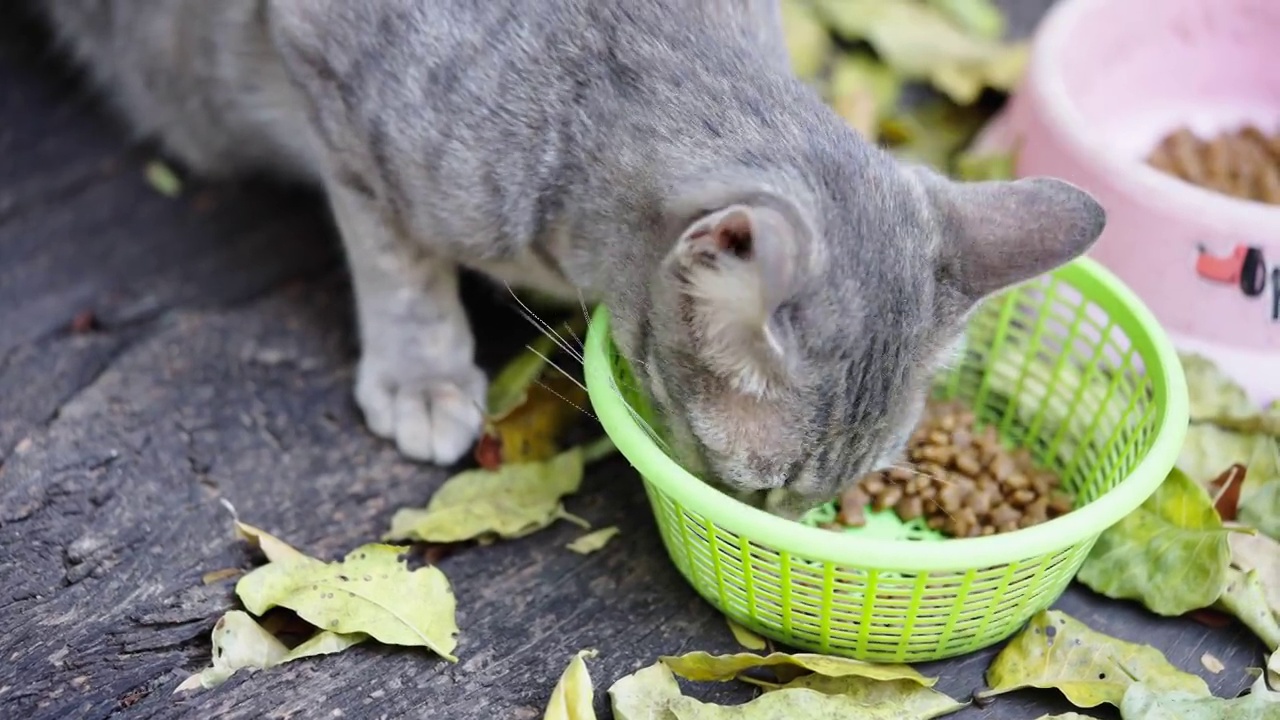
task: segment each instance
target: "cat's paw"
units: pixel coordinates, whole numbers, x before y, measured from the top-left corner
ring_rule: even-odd
[[[474,366],[448,376],[406,381],[373,364],[362,362],[357,371],[355,397],[370,430],[380,437],[394,441],[400,453],[411,460],[447,465],[457,462],[474,445],[483,425],[483,411],[487,384],[485,375]]]

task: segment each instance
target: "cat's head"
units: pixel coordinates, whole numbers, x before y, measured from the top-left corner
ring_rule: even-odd
[[[1104,210],[1090,195],[1053,178],[959,184],[927,169],[902,165],[873,152],[874,172],[824,178],[812,192],[786,192],[735,181],[709,183],[683,193],[673,204],[669,232],[674,241],[650,286],[651,308],[636,370],[664,420],[671,450],[681,465],[744,501],[791,519],[833,498],[868,471],[900,461],[907,438],[919,418],[933,375],[952,355],[971,309],[986,296],[1055,268],[1081,255],[1096,241],[1105,224]]]

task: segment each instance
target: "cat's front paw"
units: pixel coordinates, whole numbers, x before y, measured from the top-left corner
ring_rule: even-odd
[[[413,460],[448,465],[455,463],[473,446],[481,431],[487,382],[483,372],[473,366],[445,377],[405,380],[375,363],[362,361],[357,371],[355,398],[364,415],[368,427],[376,435],[395,442],[401,454]]]

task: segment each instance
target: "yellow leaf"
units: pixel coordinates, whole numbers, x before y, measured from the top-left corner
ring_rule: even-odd
[[[488,418],[493,421],[500,420],[526,402],[528,391],[547,369],[549,359],[555,354],[559,342],[548,331],[530,343],[528,347],[495,375],[488,388],[486,401]],[[576,342],[575,338],[580,337],[586,326],[585,318],[575,317],[561,325],[557,333],[562,342]]]
[[[1232,565],[1246,572],[1256,572],[1258,581],[1262,586],[1267,598],[1267,603],[1274,613],[1280,616],[1280,543],[1264,534],[1260,533],[1234,532],[1229,538]],[[1240,528],[1239,524],[1232,524],[1232,528]]]
[[[830,681],[843,681],[850,692],[825,692],[797,685],[777,688],[745,704],[733,706],[719,706],[683,696],[670,668],[661,662],[618,680],[608,691],[616,720],[779,720],[783,718],[804,718],[808,720],[915,720],[938,717],[942,714],[940,702],[923,708],[911,698],[921,691],[932,692],[918,683],[900,679],[893,687],[868,690],[862,685],[890,685],[865,678],[849,677],[824,679]],[[948,713],[958,706],[947,697]],[[826,685],[825,689],[836,690],[835,685]],[[898,697],[897,693],[907,691],[907,696]]]
[[[371,543],[356,549],[338,563],[326,563],[306,557],[277,561],[253,570],[236,584],[236,593],[250,612],[259,615],[276,606],[292,609],[303,619],[321,629],[341,634],[364,633],[385,644],[427,647],[452,662],[457,659],[451,654],[456,645],[455,599],[446,577],[437,567],[426,567],[410,572],[403,558],[404,548]]]
[[[1280,648],[1280,622],[1268,603],[1267,593],[1256,570],[1245,572],[1230,566],[1227,570],[1228,583],[1216,605],[1238,618],[1257,635],[1270,650],[1274,651]]]
[[[619,534],[620,530],[614,525],[584,534],[568,544],[567,548],[574,552],[585,555],[595,552],[603,548],[611,539]]]
[[[821,71],[834,44],[833,39],[827,29],[820,21],[809,4],[800,0],[782,0],[780,8],[786,44],[789,53],[794,74],[801,79],[809,80],[817,76]]]
[[[991,689],[979,694],[988,697],[1027,687],[1058,688],[1076,707],[1091,708],[1107,702],[1118,707],[1128,687],[1139,681],[1158,691],[1176,691],[1205,696],[1211,693],[1202,678],[1176,669],[1156,648],[1127,642],[1098,633],[1063,612],[1050,610],[1037,614],[1023,631],[1002,650],[987,670],[986,679]]]
[[[749,650],[765,650],[767,647],[767,641],[762,637],[732,620],[733,619],[726,618],[730,630],[738,644]]]
[[[853,42],[864,40],[872,46],[881,59],[904,78],[927,80],[957,104],[966,105],[973,103],[985,87],[1008,91],[1017,83],[1023,73],[1028,55],[1027,43],[1006,43],[965,33],[935,8],[910,0],[818,0],[817,7],[839,35]]]
[[[567,516],[560,499],[579,490],[585,465],[581,448],[572,448],[545,462],[506,464],[494,470],[476,470],[464,471],[445,482],[433,496],[425,508],[402,508],[393,515],[390,530],[383,539],[457,542],[493,534],[506,538],[520,537],[548,526],[556,520]]]
[[[889,68],[865,53],[851,53],[838,56],[832,68],[829,92],[831,105],[851,126],[870,141],[877,141],[879,122],[897,106],[902,89],[902,80]]]
[[[200,688],[209,689],[224,682],[240,669],[263,669],[275,666],[284,660],[289,652],[287,647],[264,629],[248,614],[238,610],[226,612],[215,624],[212,634],[212,666],[187,678],[175,689],[175,693]]]
[[[363,642],[370,637],[364,633],[337,633],[326,630],[321,630],[304,642],[293,649],[280,662],[288,662],[307,657],[337,653]]]
[[[936,682],[936,678],[926,678],[910,667],[903,665],[875,664],[841,657],[802,653],[793,654],[775,653],[766,656],[750,653],[742,653],[718,656],[700,651],[678,656],[667,656],[660,659],[661,663],[669,667],[678,675],[692,681],[729,681],[748,669],[770,666],[788,666],[801,668],[830,677],[856,676],[877,680],[910,680],[924,686],[931,686]]]
[[[766,683],[743,677],[748,682],[759,685],[769,692],[791,689],[808,689],[828,695],[839,695],[848,699],[849,705],[858,707],[862,713],[858,717],[895,719],[902,718],[935,718],[953,713],[966,706],[948,696],[912,680],[905,679],[880,681],[856,676],[832,677],[810,673],[782,685]]]
[[[980,154],[974,153],[962,152],[955,157],[953,162],[954,170],[953,175],[958,179],[969,182],[980,181],[1011,180],[1015,178],[1015,167],[1016,157],[1014,152],[984,153]]]
[[[260,549],[269,562],[307,557],[302,553],[278,538],[260,529],[237,520],[235,526],[237,536],[251,545]]]
[[[880,135],[895,155],[910,160],[927,164],[941,172],[949,172],[955,158],[979,130],[984,122],[984,115],[975,108],[959,107],[940,101],[920,103],[909,111],[895,114],[882,121]]]
[[[1267,681],[1272,689],[1280,692],[1280,649],[1271,654],[1267,666]]]
[[[491,422],[486,434],[498,440],[500,464],[544,461],[556,455],[559,450],[559,439],[572,423],[585,415],[585,409],[589,403],[586,393],[578,383],[561,374],[557,374],[527,389],[526,400],[510,411],[500,420]]]
[[[584,660],[596,657],[596,650],[583,650],[576,654],[566,669],[555,687],[544,715],[544,720],[595,720],[596,716],[593,709],[594,687]]]

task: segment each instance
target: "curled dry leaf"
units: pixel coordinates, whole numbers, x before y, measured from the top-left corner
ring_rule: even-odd
[[[1280,437],[1280,403],[1274,403],[1264,411],[1251,401],[1246,391],[1209,360],[1196,354],[1182,353],[1180,357],[1186,377],[1190,403],[1191,422],[1206,422],[1247,433],[1262,433]]]
[[[746,649],[759,651],[767,649],[768,645],[767,641],[762,637],[731,619],[726,618],[728,626],[737,643]]]
[[[577,653],[563,673],[554,689],[542,720],[595,720],[596,716],[593,709],[594,689],[585,660],[597,656],[597,651],[588,648]]]
[[[212,632],[212,666],[190,676],[176,688],[175,693],[200,688],[209,689],[221,684],[240,669],[263,669],[275,666],[284,660],[289,653],[288,648],[263,628],[248,614],[238,610],[226,612],[217,622]]]
[[[476,451],[476,457],[482,466],[491,469],[502,464],[545,461],[556,455],[559,450],[560,439],[573,422],[584,416],[589,403],[586,392],[578,382],[558,373],[542,380],[528,389],[523,403],[509,411],[501,420],[490,421]]]
[[[1138,600],[1154,612],[1169,617],[1212,605],[1226,586],[1230,551],[1227,530],[1223,525],[1207,492],[1183,472],[1175,469],[1145,503],[1101,535],[1076,578],[1097,592],[1111,598]]]
[[[1128,688],[1119,707],[1123,720],[1276,720],[1280,715],[1280,694],[1268,690],[1260,676],[1247,695],[1231,699],[1201,696],[1152,688],[1143,683],[1136,683]]]
[[[235,529],[237,536],[252,546],[261,550],[268,561],[273,562],[307,557],[302,553],[273,535],[253,526],[236,520]]]
[[[585,555],[595,552],[603,548],[606,544],[620,533],[619,527],[611,526],[584,534],[568,544],[567,548],[574,552]]]
[[[779,718],[805,718],[809,720],[920,720],[939,716],[932,705],[921,714],[913,714],[908,710],[917,706],[917,701],[893,697],[894,690],[909,693],[908,698],[921,691],[934,692],[916,682],[902,679],[892,688],[880,688],[877,695],[834,692],[846,686],[839,683],[823,687],[832,693],[799,686],[785,686],[774,689],[745,704],[733,706],[722,706],[705,703],[683,695],[671,670],[663,661],[619,679],[608,691],[615,717],[619,720],[775,720]],[[887,684],[864,678],[848,676],[829,680],[847,682],[858,693],[863,691],[862,683],[873,685]],[[875,698],[867,703],[864,698]]]
[[[804,0],[782,0],[780,9],[787,48],[790,56],[792,69],[796,76],[804,80],[812,80],[820,74],[835,44],[828,30],[819,19],[810,4]]]
[[[371,543],[352,551],[341,562],[329,563],[306,557],[277,561],[253,570],[236,584],[236,593],[249,611],[259,616],[274,607],[287,607],[315,627],[341,634],[364,633],[385,644],[427,647],[452,662],[458,629],[455,617],[455,599],[447,579],[437,567],[424,567],[410,572],[403,556],[404,548]]]
[[[905,78],[927,80],[957,104],[965,105],[975,102],[985,87],[1006,91],[1013,87],[1022,75],[1027,59],[1026,43],[1004,43],[968,33],[952,23],[939,9],[911,0],[817,0],[816,7],[835,32],[848,41],[867,41],[884,62]]]
[[[1210,482],[1209,486],[1214,494],[1214,507],[1221,519],[1228,522],[1236,520],[1241,491],[1247,470],[1244,465],[1237,463],[1227,468],[1216,478]]]
[[[1267,681],[1272,690],[1280,691],[1280,649],[1271,654],[1266,667],[1266,675]]]
[[[810,673],[780,685],[743,677],[745,681],[760,686],[768,692],[791,689],[809,689],[829,695],[840,695],[848,699],[850,706],[856,706],[861,712],[855,717],[912,718],[924,719],[940,717],[960,710],[967,705],[913,680],[891,680],[881,681],[855,676],[832,677]]]
[[[1157,691],[1179,691],[1198,696],[1210,696],[1209,688],[1200,677],[1178,670],[1156,649],[1150,646],[1126,642],[1094,631],[1065,613],[1049,610],[1037,614],[1023,631],[999,653],[985,675],[990,689],[977,696],[989,697],[1028,687],[1059,689],[1075,707],[1089,708],[1108,703],[1118,707],[1129,685],[1140,682]]]
[[[1262,584],[1258,572],[1251,570],[1246,573],[1232,566],[1228,571],[1228,582],[1226,587],[1218,601],[1218,606],[1235,616],[1258,636],[1271,651],[1280,650],[1280,623],[1268,602],[1266,591]]]
[[[446,481],[435,493],[425,508],[402,508],[393,515],[390,530],[383,539],[437,542],[456,542],[494,535],[505,538],[521,537],[546,527],[561,518],[573,519],[564,509],[561,498],[579,490],[584,470],[584,451],[579,448],[572,448],[544,462],[506,464],[495,470],[484,469],[465,471]]]
[[[338,633],[322,629],[310,638],[291,650],[281,662],[287,662],[307,657],[338,653],[363,642],[368,639],[369,635],[360,632],[350,633]]]
[[[936,683],[936,678],[927,678],[906,665],[874,664],[846,658],[804,653],[775,653],[765,656],[752,653],[741,653],[726,655],[714,655],[699,651],[679,656],[663,656],[660,661],[678,675],[692,681],[727,681],[735,678],[746,670],[763,667],[786,666],[799,668],[830,677],[856,676],[876,680],[910,680],[922,686],[930,687]]]

